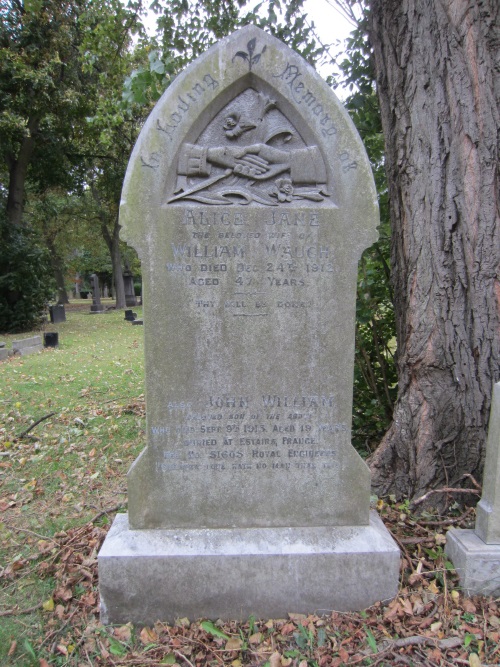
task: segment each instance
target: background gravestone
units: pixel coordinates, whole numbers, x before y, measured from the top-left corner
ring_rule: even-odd
[[[102,619],[106,622],[138,621],[147,622],[179,616],[283,616],[288,611],[361,608],[397,593],[399,551],[376,515],[369,513],[370,471],[351,445],[351,424],[357,263],[363,250],[377,239],[378,209],[371,170],[359,136],[331,90],[299,56],[261,30],[249,25],[209,50],[174,81],[151,114],[134,149],[125,179],[120,221],[124,238],[136,249],[143,264],[148,445],[128,473],[129,514],[117,517],[99,557]]]
[[[102,304],[100,294],[99,279],[96,273],[91,275],[92,283],[92,293],[93,299],[91,307],[91,313],[100,313],[104,312],[104,307]]]
[[[135,295],[134,278],[132,273],[130,269],[126,269],[123,273],[124,283],[124,289],[125,293],[126,305],[128,307],[137,305],[137,299]]]

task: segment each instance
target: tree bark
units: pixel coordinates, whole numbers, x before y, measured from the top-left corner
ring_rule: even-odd
[[[119,241],[119,235],[120,227],[117,216],[115,220],[111,235],[104,218],[101,218],[101,230],[105,241],[109,250],[112,262],[113,280],[115,295],[115,307],[118,309],[124,309],[126,306],[125,291]]]
[[[65,284],[65,279],[63,267],[63,262],[57,252],[53,243],[46,241],[48,249],[50,253],[53,273],[57,288],[58,297],[57,302],[59,304],[69,304],[69,300]]]
[[[393,282],[397,332],[398,395],[392,425],[370,461],[374,489],[380,496],[392,492],[398,497],[418,497],[433,487],[462,485],[463,473],[481,474],[493,382],[499,381],[500,263],[500,134],[500,4],[494,0],[370,0],[369,36],[373,52],[386,146],[386,159],[391,209]]]
[[[103,206],[100,195],[96,187],[92,184],[91,189],[92,195],[99,208],[98,214],[101,228],[102,235],[110,253],[112,264],[114,292],[115,292],[115,307],[123,310],[126,306],[125,291],[122,266],[119,234],[120,228],[118,214],[116,214],[111,234],[107,224],[108,220],[106,215],[102,208]]]
[[[28,120],[27,127],[27,134],[23,139],[17,157],[10,156],[7,161],[9,168],[9,183],[6,210],[7,219],[11,225],[21,225],[23,217],[25,198],[25,186],[28,168],[35,144],[35,136],[39,125],[39,121],[37,117],[32,117]]]

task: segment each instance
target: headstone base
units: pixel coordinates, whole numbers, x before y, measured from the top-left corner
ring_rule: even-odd
[[[12,347],[14,354],[19,354],[22,356],[24,356],[38,352],[41,352],[43,348],[41,336],[35,336],[19,340],[14,340],[12,343]]]
[[[127,514],[117,515],[98,557],[102,623],[107,624],[124,623],[151,624],[158,620],[172,622],[177,618],[247,619],[252,614],[258,618],[285,618],[288,612],[298,613],[361,610],[380,600],[391,600],[398,592],[400,554],[397,546],[377,514],[372,512],[368,526],[339,527],[167,530],[129,530]]]
[[[445,552],[452,562],[459,576],[462,588],[467,595],[476,595],[474,594],[500,596],[500,545],[487,544],[471,529],[450,529],[447,534],[447,540]]]

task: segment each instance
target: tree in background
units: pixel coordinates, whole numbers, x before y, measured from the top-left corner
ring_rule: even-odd
[[[0,7],[0,192],[3,202],[4,233],[10,227],[28,226],[30,221],[24,216],[28,190],[33,203],[38,197],[46,200],[51,191],[82,192],[89,186],[89,168],[94,169],[92,181],[107,171],[97,161],[116,161],[116,156],[97,153],[102,146],[89,119],[96,115],[102,120],[105,105],[120,99],[122,85],[133,35],[141,29],[138,12],[142,4],[130,2],[126,9],[118,0],[104,1],[73,0],[68,2],[50,0],[43,2],[4,2]],[[122,273],[117,231],[112,233],[110,246],[120,307],[124,306]],[[50,249],[60,296],[64,299],[61,259],[52,243]],[[33,302],[33,323],[38,319],[44,301],[36,298]],[[107,118],[109,124],[117,125],[116,106]],[[120,189],[119,185],[114,194],[114,206],[117,211]],[[11,294],[11,310],[17,309],[16,301]],[[45,240],[51,244],[51,233],[45,233]],[[102,224],[100,230],[107,233],[109,226]],[[24,238],[25,245],[33,237],[28,234]],[[9,243],[13,232],[2,239]],[[52,232],[56,223],[50,222]],[[36,275],[30,283],[36,284]],[[48,222],[45,214],[45,230]]]
[[[500,87],[497,80],[500,69],[500,4],[495,0],[477,2],[418,0],[370,0],[369,30],[384,129],[392,231],[392,271],[397,337],[398,394],[392,425],[371,460],[374,489],[380,494],[415,497],[434,487],[463,485],[464,475],[481,472],[493,382],[499,381],[500,237],[500,183],[499,166]]]
[[[342,75],[342,84],[351,91],[344,102],[366,148],[372,168],[377,190],[380,210],[379,240],[363,253],[358,270],[353,413],[353,444],[363,456],[372,453],[389,427],[392,420],[397,382],[395,359],[395,323],[392,292],[390,280],[390,228],[387,183],[384,160],[384,141],[370,49],[366,37],[366,12],[359,3],[353,6],[342,5],[342,9],[355,27],[347,41],[345,53],[342,60],[338,59],[338,66]]]

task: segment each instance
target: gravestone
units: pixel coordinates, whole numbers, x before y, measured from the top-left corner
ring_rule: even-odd
[[[50,306],[49,305],[50,323],[58,323],[65,322],[66,320],[65,312],[65,308],[64,304],[58,304]]]
[[[351,445],[351,425],[357,264],[363,250],[377,239],[378,207],[369,163],[355,127],[330,89],[305,61],[273,37],[250,25],[217,44],[177,77],[152,112],[138,139],[125,177],[120,217],[123,238],[136,249],[143,265],[147,409],[147,446],[128,473],[128,514],[118,515],[98,556],[102,622],[142,622],[204,616],[215,618],[282,617],[289,611],[357,610],[398,593],[399,550],[376,514],[369,511],[370,483],[369,469]]]
[[[99,279],[96,273],[91,275],[92,283],[92,293],[93,299],[91,307],[91,314],[104,312],[104,307],[101,301],[100,294]]]
[[[124,315],[125,313],[124,319],[127,321],[133,322],[136,318],[137,317],[137,313],[134,312],[130,309],[126,309]]]
[[[44,347],[47,348],[53,348],[58,347],[59,343],[58,342],[58,332],[46,332],[43,334],[44,340]]]
[[[137,300],[135,295],[135,291],[133,275],[130,270],[126,269],[123,273],[124,282],[124,286],[126,305],[128,307],[137,305]]]
[[[448,530],[445,551],[453,563],[459,575],[461,584],[467,594],[476,594],[500,596],[500,382],[494,386],[485,460],[482,497],[477,507],[475,530],[453,529]]]

